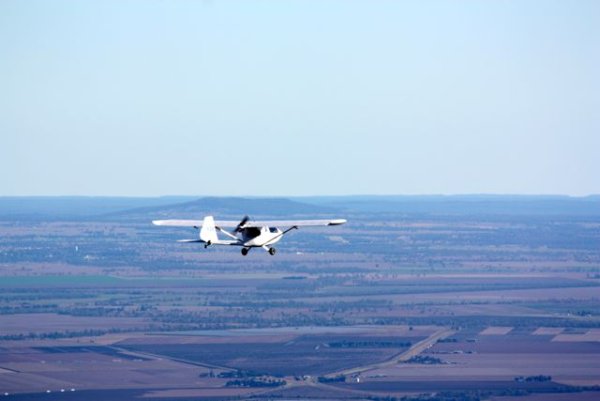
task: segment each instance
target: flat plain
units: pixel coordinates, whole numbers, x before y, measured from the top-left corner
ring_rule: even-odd
[[[102,200],[102,210],[93,209],[86,198],[68,198],[56,203],[34,198],[21,203],[0,198],[0,392],[10,399],[122,399],[362,399],[451,400],[588,400],[600,398],[600,239],[600,199],[551,197],[393,197],[383,198],[236,199],[166,200]],[[348,225],[295,231],[279,244],[276,257],[254,249],[244,258],[237,248],[204,248],[174,241],[197,236],[197,230],[154,227],[149,222],[157,218],[200,218],[208,213],[224,218],[240,218],[249,210],[256,219],[347,217]]]

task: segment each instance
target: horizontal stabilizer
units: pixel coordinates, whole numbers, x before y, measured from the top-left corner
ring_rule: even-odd
[[[242,246],[243,244],[241,241],[237,240],[220,240],[213,242],[212,245],[235,245]]]
[[[210,242],[210,245],[241,245],[243,244],[239,241],[231,240],[216,240]],[[182,243],[205,243],[207,242],[199,239],[180,239],[182,240],[177,240],[177,242]]]

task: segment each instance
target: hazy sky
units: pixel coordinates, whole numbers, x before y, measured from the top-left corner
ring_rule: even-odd
[[[0,9],[0,195],[276,195],[509,193],[582,195],[600,192],[600,1],[457,0],[453,1],[160,1],[152,0],[128,1],[41,1],[1,0]]]

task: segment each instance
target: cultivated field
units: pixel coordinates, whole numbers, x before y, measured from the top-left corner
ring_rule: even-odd
[[[254,250],[242,258],[237,249],[196,247],[174,241],[198,235],[196,230],[157,228],[148,224],[153,218],[190,217],[213,213],[223,218],[235,218],[264,206],[261,200],[199,200],[177,205],[144,207],[143,200],[129,200],[130,207],[108,213],[84,214],[85,204],[73,206],[73,216],[48,210],[35,214],[3,213],[0,199],[0,379],[0,392],[15,400],[72,398],[136,400],[249,398],[352,399],[475,400],[591,400],[600,395],[600,210],[585,204],[533,198],[537,208],[524,201],[482,202],[477,200],[409,202],[405,200],[361,201],[316,199],[309,203],[269,200],[270,213],[253,215],[257,218],[344,216],[350,222],[344,226],[294,232],[282,242],[276,257]]]

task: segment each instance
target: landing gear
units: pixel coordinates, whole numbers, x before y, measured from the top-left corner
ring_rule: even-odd
[[[271,255],[275,255],[276,251],[276,249],[274,248],[269,248],[268,253]]]
[[[241,254],[244,256],[246,256],[248,253],[249,249],[247,248],[242,248],[241,250]]]

